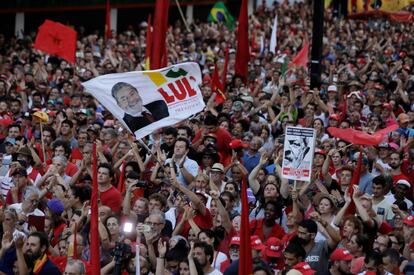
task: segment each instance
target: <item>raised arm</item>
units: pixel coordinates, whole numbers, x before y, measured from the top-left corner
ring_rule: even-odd
[[[222,224],[228,234],[232,229],[233,228],[232,223],[229,214],[223,205],[220,199],[219,198],[219,192],[215,191],[210,191],[210,194],[212,198],[216,201],[217,207],[219,214],[220,215],[222,220]]]
[[[259,162],[257,166],[253,169],[248,178],[248,182],[250,187],[252,190],[254,195],[257,195],[260,189],[260,184],[258,180],[257,179],[257,175],[262,166],[268,161],[268,157],[266,153],[262,154]]]

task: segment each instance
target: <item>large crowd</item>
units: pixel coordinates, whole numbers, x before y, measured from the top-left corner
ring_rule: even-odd
[[[413,25],[389,22],[381,18],[357,21],[333,17],[330,9],[325,11],[321,88],[310,89],[308,68],[294,66],[288,63],[312,37],[311,3],[276,4],[272,7],[259,6],[249,18],[251,60],[247,80],[234,74],[237,35],[224,25],[196,19],[188,31],[180,21],[169,27],[167,38],[169,64],[191,61],[199,63],[203,76],[202,93],[207,106],[204,111],[176,125],[161,129],[142,139],[146,146],[136,141],[129,132],[82,87],[82,82],[103,74],[142,70],[145,62],[146,35],[147,27],[145,22],[113,35],[109,40],[95,34],[78,36],[75,65],[31,48],[37,33],[27,34],[21,39],[0,37],[0,142],[1,225],[0,274],[86,274],[91,272],[90,232],[92,171],[92,149],[95,142],[98,160],[97,179],[99,188],[99,230],[101,274],[135,274],[137,261],[140,265],[140,274],[215,275],[222,274],[239,275],[241,192],[242,181],[247,182],[251,243],[254,275],[285,274],[374,274],[381,275],[414,274],[414,130]],[[281,175],[285,129],[289,125],[316,129],[316,142],[310,182],[286,180]],[[326,127],[350,128],[372,134],[391,125],[398,125],[398,129],[386,135],[378,146],[357,146],[331,136]],[[212,75],[216,63],[222,77],[227,47],[230,47],[225,87],[226,102],[217,106],[211,87]],[[277,50],[275,54],[269,51],[273,19],[278,14]],[[351,184],[359,158],[361,163],[359,183]],[[47,114],[48,123],[40,125],[39,111]]]

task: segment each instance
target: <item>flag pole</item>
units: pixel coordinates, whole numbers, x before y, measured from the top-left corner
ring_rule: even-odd
[[[184,23],[185,26],[188,32],[191,32],[191,29],[190,29],[188,24],[181,9],[181,7],[178,0],[175,0],[177,6],[180,14]]]
[[[41,121],[40,123],[41,138],[41,142],[43,157],[43,163],[45,166],[46,168],[46,159],[45,148],[43,134],[43,125]]]

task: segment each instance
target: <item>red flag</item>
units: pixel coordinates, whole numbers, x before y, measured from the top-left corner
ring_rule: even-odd
[[[119,181],[118,186],[118,191],[122,193],[125,191],[125,168],[126,164],[125,159],[122,163],[121,168],[121,172]]]
[[[307,67],[309,50],[309,42],[307,41],[306,40],[302,48],[298,54],[293,58],[291,64],[301,67]]]
[[[253,273],[253,266],[252,255],[250,234],[249,215],[249,208],[247,200],[247,195],[246,184],[245,180],[242,181],[241,198],[242,205],[241,214],[240,239],[239,262],[238,275],[248,275]]]
[[[225,60],[222,75],[222,79],[221,84],[222,82],[223,92],[224,92],[226,87],[227,73],[228,69],[229,55],[229,46],[227,46],[225,54]]]
[[[330,135],[348,142],[353,144],[364,145],[377,145],[383,141],[385,135],[399,128],[398,124],[394,124],[384,129],[378,131],[371,135],[371,134],[353,129],[349,128],[343,129],[334,127],[330,127],[327,129]]]
[[[110,0],[106,0],[106,14],[105,31],[105,39],[107,39],[111,38],[112,34],[111,30],[110,13]]]
[[[90,250],[90,254],[91,270],[94,275],[100,275],[100,255],[99,248],[100,244],[99,241],[98,218],[99,213],[98,208],[98,195],[99,197],[98,191],[97,168],[97,161],[96,142],[93,145],[93,163],[92,167],[93,173],[92,189],[91,202],[91,209],[90,232],[91,239]]]
[[[34,44],[34,48],[41,50],[51,55],[55,55],[64,59],[71,63],[75,63],[75,59],[77,38],[77,32],[71,28],[60,23],[49,20],[45,20],[45,21],[39,28],[35,43]]]
[[[222,83],[220,83],[218,71],[217,66],[216,64],[214,70],[213,74],[212,79],[211,85],[212,84],[211,88],[214,93],[216,93],[215,102],[218,104],[223,104],[226,99],[225,94],[224,96],[223,90]]]
[[[167,42],[164,48],[164,53],[162,57],[161,66],[162,67],[166,67],[168,64],[168,53]]]
[[[247,4],[247,0],[242,0],[241,8],[239,18],[239,22],[237,34],[237,48],[235,64],[235,74],[241,76],[245,82],[247,82],[248,72],[248,65],[250,57],[249,49],[248,30],[248,21]]]
[[[144,69],[146,70],[150,70],[150,61],[152,45],[152,31],[151,14],[149,14],[148,19],[147,26],[146,43],[145,62]]]
[[[150,65],[151,69],[158,69],[162,67],[162,62],[163,62],[162,58],[165,54],[166,44],[166,38],[168,23],[169,0],[157,0],[155,7],[154,25],[153,32],[153,41],[150,61],[151,60]]]
[[[355,185],[359,185],[360,175],[361,174],[362,158],[363,155],[361,150],[360,149],[358,160],[356,169],[354,170],[348,190],[349,195],[352,199],[353,193],[353,186]],[[356,207],[353,200],[352,200],[350,204],[346,210],[345,215],[354,215],[356,212]]]

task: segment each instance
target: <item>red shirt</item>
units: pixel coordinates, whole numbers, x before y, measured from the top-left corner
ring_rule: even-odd
[[[225,159],[231,154],[230,141],[231,143],[232,138],[231,134],[225,129],[221,127],[217,127],[217,130],[214,132],[209,132],[216,135],[217,139],[217,150],[222,154],[222,158]],[[195,136],[192,142],[193,143],[194,143],[201,138],[202,128]],[[220,161],[223,162],[223,160]]]
[[[114,213],[119,213],[121,210],[123,199],[121,194],[115,187],[111,186],[111,188],[103,192],[100,192],[100,198],[102,205],[109,206],[107,207],[111,208]]]
[[[11,192],[11,189],[10,189],[7,194],[6,199],[6,205],[10,205],[14,203],[13,200]],[[20,190],[18,190],[18,203],[22,202],[23,198],[23,192]]]
[[[257,235],[263,243],[266,241],[266,237],[264,236],[263,229],[263,223],[264,219],[260,219],[258,220],[254,220],[250,223],[251,235]],[[275,237],[279,239],[281,239],[284,237],[285,233],[284,229],[278,224],[276,223],[272,228],[269,236]]]
[[[213,226],[213,220],[210,211],[206,208],[205,210],[206,212],[204,216],[199,213],[198,213],[194,216],[193,220],[198,226],[201,230],[204,229],[211,229]],[[191,227],[188,221],[186,221],[183,226],[182,234],[180,234],[186,238],[188,237],[188,234]],[[182,215],[181,214],[180,221],[182,217]]]

